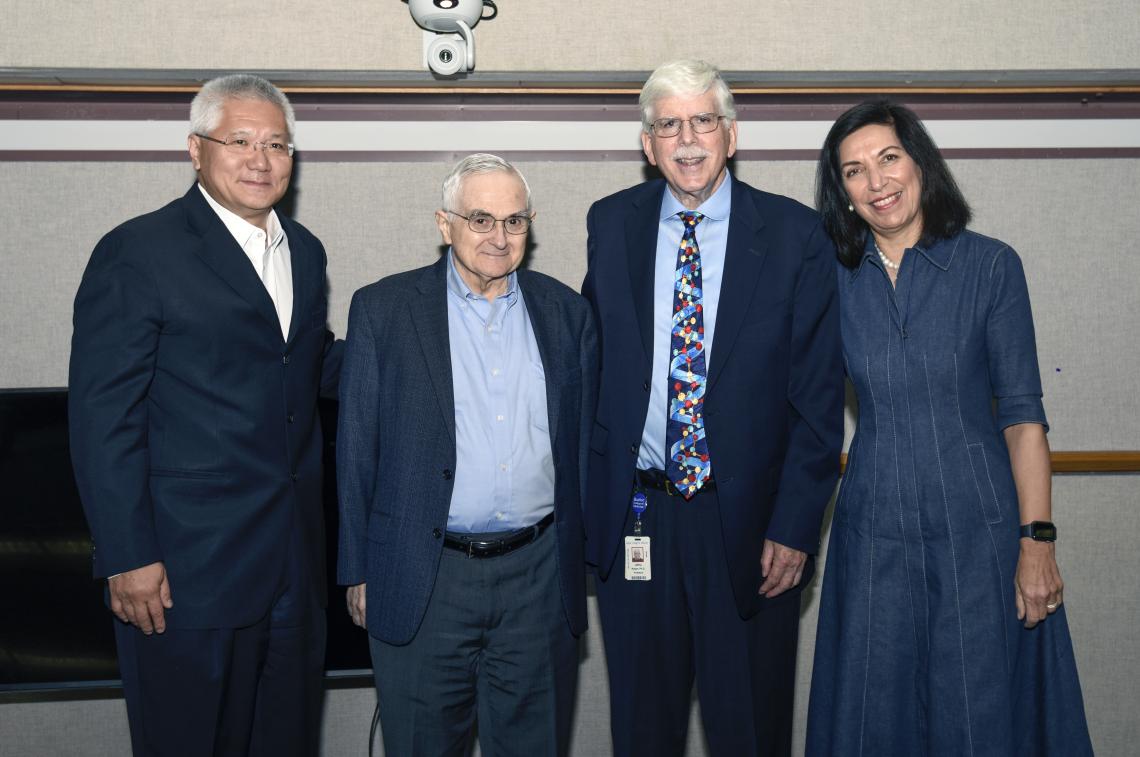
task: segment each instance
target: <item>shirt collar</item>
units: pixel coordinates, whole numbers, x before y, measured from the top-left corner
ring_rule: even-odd
[[[471,301],[487,299],[481,295],[473,292],[460,275],[457,270],[455,263],[453,250],[449,246],[448,253],[448,270],[446,280],[448,291],[462,300]],[[506,299],[509,304],[513,304],[517,297],[517,270],[508,275],[506,291],[496,299]]]
[[[732,178],[730,173],[726,168],[725,177],[715,193],[699,206],[696,211],[701,213],[705,218],[719,221],[728,219],[731,211],[731,191]],[[661,206],[661,220],[665,220],[687,210],[666,186]]]
[[[217,202],[199,181],[197,185],[208,203],[218,216],[235,240],[244,250],[254,235],[260,233],[261,229],[242,218]],[[266,237],[268,241],[267,249],[272,249],[281,243],[284,237],[284,233],[275,210],[271,208],[266,223]]]
[[[956,235],[948,239],[921,240],[910,250],[923,256],[933,265],[943,271],[948,271],[953,260],[961,235]],[[864,251],[859,265],[852,272],[852,277],[856,276],[865,264],[869,261],[875,266],[882,267],[875,246],[873,235],[868,231],[864,247]]]

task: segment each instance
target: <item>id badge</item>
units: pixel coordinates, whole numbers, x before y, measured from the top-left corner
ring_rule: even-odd
[[[625,579],[632,581],[651,581],[650,536],[625,536]]]

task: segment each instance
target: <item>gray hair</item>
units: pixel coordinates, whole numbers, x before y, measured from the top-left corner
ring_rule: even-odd
[[[526,211],[532,210],[532,198],[529,186],[525,178],[519,170],[506,160],[496,155],[485,153],[476,153],[461,159],[452,169],[444,179],[442,187],[442,209],[448,212],[457,211],[456,204],[463,181],[467,176],[501,171],[515,175],[522,183],[526,198]]]
[[[295,120],[293,108],[284,93],[274,85],[265,79],[251,74],[233,74],[212,79],[205,84],[193,99],[190,110],[190,133],[208,134],[217,126],[222,116],[222,110],[226,101],[231,99],[260,100],[273,104],[281,110],[286,120],[289,139],[293,139],[295,128]]]
[[[730,121],[737,119],[732,93],[716,67],[700,59],[682,59],[663,64],[652,73],[641,90],[639,103],[644,131],[649,132],[651,124],[656,117],[654,107],[659,100],[669,97],[697,97],[712,89],[717,101],[718,114]]]

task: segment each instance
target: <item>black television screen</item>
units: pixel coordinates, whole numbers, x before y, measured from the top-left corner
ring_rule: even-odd
[[[0,691],[101,687],[119,684],[111,614],[104,604],[103,581],[91,578],[91,542],[72,473],[68,447],[67,390],[57,389],[0,390],[0,637]],[[367,674],[370,667],[366,634],[351,624],[344,608],[343,589],[329,585],[327,673],[334,678]],[[322,401],[320,410],[325,433],[325,484],[324,489],[330,578],[334,578],[337,517],[335,477],[335,402]]]

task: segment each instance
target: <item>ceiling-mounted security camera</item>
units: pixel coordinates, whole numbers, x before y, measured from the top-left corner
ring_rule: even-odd
[[[407,0],[413,20],[424,30],[424,63],[434,73],[441,76],[451,76],[473,70],[475,66],[475,47],[472,29],[480,20],[493,18],[498,14],[494,0]],[[490,8],[490,15],[485,15],[484,10]]]

